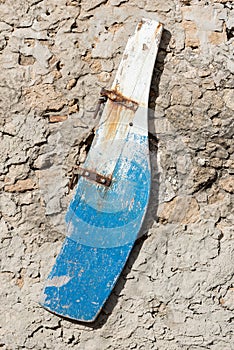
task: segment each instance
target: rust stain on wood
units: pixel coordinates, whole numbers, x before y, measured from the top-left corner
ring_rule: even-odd
[[[154,34],[155,36],[156,37],[157,37],[159,33],[162,29],[163,26],[162,23],[159,23],[156,29]]]
[[[110,140],[115,139],[118,130],[121,125],[121,133],[122,137],[125,137],[134,118],[135,113],[132,109],[126,111],[128,112],[123,113],[125,108],[120,104],[118,104],[113,101],[109,101],[109,104],[111,113],[107,123],[106,124],[104,132],[105,138],[106,140]]]
[[[138,23],[137,30],[138,32],[142,27],[142,26],[145,22],[146,21],[142,20]]]
[[[135,113],[139,106],[138,102],[129,98],[125,96],[118,90],[118,86],[116,86],[115,89],[108,90],[103,88],[101,91],[101,96],[105,96],[109,99],[108,103],[109,113],[108,120],[105,127],[103,131],[106,140],[110,140],[115,138],[119,127],[121,124],[121,131],[122,135],[126,135],[132,123]]]
[[[122,107],[122,106],[116,104],[111,101],[110,102],[110,108],[112,111],[104,132],[105,132],[105,139],[107,140],[114,139],[116,134],[120,119],[120,115]]]

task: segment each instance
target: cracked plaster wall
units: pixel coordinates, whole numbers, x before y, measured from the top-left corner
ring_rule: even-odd
[[[224,0],[202,1],[191,0],[108,0],[74,1],[28,0],[18,1],[0,0],[0,187],[1,277],[0,288],[1,307],[0,349],[52,349],[107,350],[122,349],[197,350],[203,349],[220,350],[233,350],[233,318],[234,298],[233,277],[233,176],[234,172],[233,149],[233,123],[234,97],[233,92],[234,2]],[[43,282],[55,259],[64,237],[63,216],[72,193],[66,194],[70,171],[75,161],[84,161],[88,143],[98,120],[93,115],[101,87],[110,87],[129,35],[142,17],[155,18],[164,23],[164,32],[154,72],[150,96],[149,130],[152,135],[150,143],[153,180],[151,201],[144,229],[145,235],[137,243],[114,291],[94,326],[90,327],[65,321],[43,310],[38,304]]]

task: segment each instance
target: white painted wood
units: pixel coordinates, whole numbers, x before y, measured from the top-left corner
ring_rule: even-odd
[[[91,148],[96,148],[96,152],[90,152],[85,165],[102,174],[111,175],[114,169],[116,161],[122,152],[127,135],[132,134],[136,134],[140,136],[148,136],[148,101],[152,75],[156,57],[162,33],[163,27],[159,22],[148,19],[142,19],[137,26],[134,34],[129,38],[111,90],[127,99],[135,101],[138,105],[137,111],[128,108],[122,104],[116,103],[109,99],[106,104],[98,127],[96,131],[97,135]]]
[[[112,87],[112,89],[120,91],[123,95],[139,102],[140,106],[147,107],[151,79],[156,57],[162,33],[162,24],[156,21],[148,19],[142,19],[137,26],[134,34],[128,41]]]

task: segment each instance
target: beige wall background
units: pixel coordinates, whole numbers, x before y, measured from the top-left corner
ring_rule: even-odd
[[[233,86],[234,62],[233,58],[234,40],[234,2],[224,0],[202,1],[190,0],[93,0],[89,1],[69,0],[0,0],[0,210],[1,254],[0,311],[1,315],[0,346],[3,350],[32,349],[122,350],[126,349],[153,350],[231,350],[234,342],[232,328],[234,302],[233,273],[233,212],[233,119],[234,101]],[[63,216],[72,194],[67,194],[68,177],[75,161],[83,161],[95,127],[99,122],[93,116],[101,87],[110,87],[128,38],[142,17],[157,19],[164,24],[164,31],[154,71],[150,95],[149,129],[151,134],[152,194],[143,237],[138,241],[116,287],[97,321],[92,327],[63,320],[47,312],[38,305],[43,282],[53,264],[64,238]]]

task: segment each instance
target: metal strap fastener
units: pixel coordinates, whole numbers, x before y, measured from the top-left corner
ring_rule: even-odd
[[[135,112],[138,108],[139,104],[135,101],[122,95],[119,91],[112,89],[113,90],[108,90],[104,88],[102,88],[100,92],[100,95],[97,106],[94,112],[94,118],[96,118],[99,113],[102,104],[104,103],[109,99],[117,104],[119,104]],[[73,169],[72,176],[69,183],[68,188],[69,190],[73,188],[77,182],[77,175],[82,176],[90,180],[98,183],[103,185],[107,187],[109,187],[111,184],[112,179],[103,175],[99,174],[94,171],[85,169],[76,165],[75,165]],[[131,122],[130,125],[132,124]]]
[[[79,166],[75,166],[73,170],[73,172],[76,176],[77,175],[84,177],[89,180],[96,182],[107,187],[108,187],[111,185],[112,179],[109,177],[99,174],[92,170],[86,169]]]
[[[135,101],[121,94],[119,91],[111,89],[112,90],[108,90],[104,88],[102,88],[100,94],[101,96],[109,99],[116,103],[121,105],[136,112],[139,106],[138,102]]]

